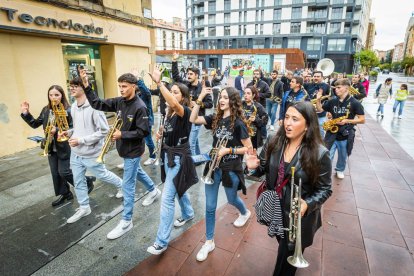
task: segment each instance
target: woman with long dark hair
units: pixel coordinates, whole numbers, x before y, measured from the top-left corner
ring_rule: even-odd
[[[266,175],[266,190],[276,190],[281,204],[281,211],[279,215],[282,219],[283,226],[279,228],[281,234],[277,236],[279,243],[278,255],[274,275],[295,275],[296,267],[291,266],[287,261],[287,257],[294,254],[294,245],[288,239],[288,232],[283,229],[289,227],[289,218],[291,195],[291,168],[295,167],[294,181],[298,184],[300,178],[302,183],[301,202],[301,214],[302,218],[301,239],[296,241],[302,243],[303,250],[312,245],[315,232],[321,227],[321,206],[328,199],[332,192],[331,187],[331,163],[329,152],[324,146],[319,130],[318,119],[312,104],[307,102],[299,102],[290,106],[287,110],[282,125],[275,136],[268,138],[259,156],[253,154],[247,156],[246,165],[255,176]],[[275,207],[274,210],[280,209]]]
[[[52,202],[52,206],[57,206],[65,202],[63,201],[73,199],[73,195],[70,190],[68,182],[73,185],[74,182],[72,173],[70,169],[70,147],[67,140],[62,142],[57,141],[58,133],[55,126],[53,126],[51,132],[52,136],[53,136],[49,147],[48,158],[54,186],[55,195],[60,197],[58,199]],[[52,85],[48,90],[48,104],[42,110],[38,118],[36,120],[29,111],[29,103],[25,100],[21,105],[21,116],[26,123],[33,128],[37,128],[42,125],[44,130],[48,124],[50,118],[54,115],[52,109],[52,101],[57,104],[62,103],[67,113],[67,120],[70,127],[72,124],[72,120],[70,114],[70,106],[66,98],[63,88],[58,85]]]
[[[244,94],[243,109],[245,117],[248,119],[249,125],[251,130],[249,134],[251,139],[252,145],[255,150],[263,145],[263,141],[262,136],[260,131],[261,127],[266,126],[269,118],[264,107],[258,102],[257,103],[259,93],[256,87],[252,86],[249,86],[244,89]]]
[[[240,227],[244,226],[250,216],[250,212],[236,192],[241,189],[245,195],[246,190],[242,165],[242,160],[244,155],[252,146],[249,136],[247,122],[244,117],[244,113],[240,96],[239,91],[231,87],[224,88],[221,92],[219,98],[219,102],[215,114],[206,116],[197,116],[202,100],[207,94],[212,93],[210,88],[203,87],[202,91],[192,110],[190,121],[194,124],[203,124],[208,129],[213,130],[213,148],[218,145],[218,141],[222,141],[223,145],[217,148],[212,156],[217,155],[219,164],[217,168],[212,168],[213,171],[211,175],[213,180],[211,184],[205,182],[206,204],[206,242],[198,253],[197,258],[198,261],[204,261],[215,247],[214,240],[215,216],[217,205],[218,192],[220,183],[223,183],[224,188],[229,203],[237,208],[240,214],[237,220],[233,223],[235,227]],[[208,162],[205,169],[204,176],[208,175],[207,171],[210,169]]]
[[[195,166],[192,161],[189,143],[189,137],[191,130],[191,124],[189,120],[191,112],[189,107],[190,101],[190,97],[188,88],[185,84],[178,83],[172,84],[171,91],[160,81],[161,75],[159,68],[155,68],[151,76],[154,82],[156,82],[167,104],[167,110],[164,125],[157,135],[157,140],[162,139],[162,148],[161,153],[163,166],[161,168],[162,183],[164,181],[164,187],[162,195],[160,215],[160,222],[155,243],[146,250],[153,255],[159,255],[167,249],[173,225],[179,227],[194,218],[194,213],[187,190],[194,184],[198,182]],[[174,221],[175,199],[176,195],[181,208],[181,217]]]

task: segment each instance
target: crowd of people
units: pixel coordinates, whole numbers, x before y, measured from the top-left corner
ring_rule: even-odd
[[[56,206],[74,198],[69,185],[73,185],[79,207],[66,223],[74,223],[91,213],[88,194],[92,191],[95,179],[114,185],[115,198],[124,200],[122,218],[118,225],[106,235],[109,240],[119,238],[133,228],[132,220],[136,181],[142,182],[148,192],[141,205],[150,206],[157,198],[161,200],[159,227],[154,242],[146,251],[157,256],[168,248],[173,227],[181,227],[195,217],[188,189],[201,181],[205,187],[205,226],[206,240],[195,259],[203,262],[215,248],[215,230],[217,201],[220,184],[224,187],[228,202],[238,210],[239,216],[233,223],[234,227],[244,227],[252,214],[238,194],[240,190],[246,194],[245,175],[264,177],[263,187],[267,190],[276,191],[278,206],[274,211],[281,220],[276,236],[280,244],[274,275],[295,275],[296,268],[287,262],[287,257],[293,254],[292,242],[288,238],[292,188],[289,179],[302,184],[300,215],[302,219],[302,237],[301,241],[303,250],[312,244],[315,232],[321,227],[321,207],[331,194],[332,163],[337,152],[336,177],[342,180],[348,156],[352,153],[356,125],[365,123],[365,113],[361,102],[368,92],[369,84],[364,74],[354,74],[351,81],[341,73],[328,76],[317,70],[297,70],[293,73],[288,71],[281,77],[276,69],[267,77],[261,69],[254,70],[252,82],[245,81],[243,68],[234,81],[234,87],[221,85],[229,75],[229,67],[222,72],[218,69],[208,74],[193,66],[179,69],[177,61],[180,54],[174,53],[172,61],[172,76],[164,76],[163,69],[157,66],[150,75],[157,88],[149,89],[135,70],[118,77],[119,97],[102,99],[94,92],[84,69],[79,68],[79,76],[70,81],[70,92],[75,101],[69,105],[62,87],[53,84],[47,92],[48,102],[36,120],[31,114],[28,101],[21,104],[21,116],[33,129],[41,126],[52,135],[47,153],[57,200],[51,204]],[[119,167],[124,169],[122,179],[107,169],[97,158],[101,153],[105,138],[116,143],[116,149],[123,162]],[[141,166],[146,144],[149,151],[149,158],[142,164],[151,165],[160,164],[163,191],[161,192]],[[199,133],[204,128],[212,132],[212,149],[205,163],[194,157],[201,156]],[[379,102],[378,115],[383,116],[384,104],[392,94],[392,79],[388,79],[375,90]],[[159,95],[161,119],[153,142],[152,129],[155,124],[151,96]],[[399,110],[400,118],[407,95],[407,86],[403,84],[398,92],[393,111]],[[69,129],[59,129],[53,122],[62,119],[62,114],[55,114],[52,107],[62,103]],[[123,124],[116,129],[110,128],[103,112],[115,112]],[[181,211],[180,217],[174,219],[176,197]],[[196,166],[206,163],[202,177],[197,174]],[[94,176],[84,176],[87,169]],[[290,168],[297,168],[294,176]]]

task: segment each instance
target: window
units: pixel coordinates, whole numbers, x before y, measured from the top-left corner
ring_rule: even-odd
[[[328,14],[327,9],[323,9],[311,10],[308,9],[308,18],[326,18]]]
[[[180,49],[183,49],[183,36],[184,35],[180,34]]]
[[[171,43],[172,49],[175,49],[175,33],[172,33],[172,39]]]
[[[226,38],[223,42],[224,49],[228,49],[232,48],[232,40],[230,39],[227,40]]]
[[[209,40],[208,43],[208,49],[217,49],[217,41],[215,40]]]
[[[239,0],[239,9],[242,9],[243,1],[244,0]]]
[[[332,0],[332,4],[344,4],[344,0]]]
[[[163,31],[163,47],[165,51],[167,47],[166,37],[166,33],[167,32]]]
[[[290,33],[300,33],[301,25],[301,24],[302,23],[298,22],[293,23],[292,21],[290,29]]]
[[[231,13],[225,13],[224,16],[224,23],[230,23],[230,17],[231,19],[230,14]]]
[[[248,48],[248,39],[238,39],[237,42],[237,48]]]
[[[260,0],[256,0],[256,7],[260,7]]]
[[[346,39],[329,39],[328,41],[328,45],[327,50],[330,51],[345,51]]]
[[[274,0],[274,4],[275,6],[280,5],[282,5],[282,0]]]
[[[263,26],[265,25],[261,24],[260,25],[260,35],[263,35]]]
[[[215,24],[215,15],[210,15],[209,14],[208,19],[209,24]]]
[[[293,0],[292,3],[293,4],[303,4],[303,0]]]
[[[254,39],[253,40],[253,49],[264,49],[265,45],[265,39],[263,38],[256,38]]]
[[[343,14],[343,9],[342,7],[340,8],[332,8],[332,12],[331,19],[341,19]]]
[[[273,18],[275,20],[281,20],[282,10],[283,9],[274,9]]]
[[[308,38],[307,42],[307,46],[306,50],[311,51],[320,50],[321,44],[321,39],[319,38]]]
[[[247,11],[245,11],[244,14],[244,22],[247,22]]]
[[[243,21],[243,17],[242,12],[239,12],[239,22],[242,22]]]
[[[275,23],[274,22],[273,27],[272,33],[275,34],[280,34],[281,24],[279,23]]]
[[[331,23],[330,26],[330,34],[339,34],[341,30],[341,23]]]
[[[259,16],[259,12],[260,11],[256,10],[255,17],[256,21],[259,21],[260,20]]]
[[[308,23],[308,24],[306,32],[309,33],[325,33],[325,27],[326,27],[325,23],[311,24]]]
[[[224,36],[230,36],[230,26],[224,26]]]
[[[244,25],[243,28],[243,34],[246,35],[247,33],[247,25]]]
[[[208,30],[208,35],[211,36],[216,36],[216,28],[214,27],[209,27]]]
[[[216,1],[211,1],[209,2],[208,3],[208,11],[211,12],[215,12],[216,10]]]
[[[224,10],[227,11],[231,10],[231,0],[224,0]]]
[[[261,19],[263,22],[264,18],[264,10],[261,10]]]
[[[255,34],[257,35],[259,32],[259,24],[255,24]]]
[[[196,32],[196,37],[200,38],[198,37],[204,37],[204,29],[197,29]]]
[[[199,41],[195,42],[195,45],[196,49],[206,49],[206,41]]]
[[[288,40],[288,44],[287,48],[297,48],[301,49],[300,48],[301,39],[299,38],[289,38]]]
[[[294,19],[300,19],[302,16],[302,8],[300,7],[295,7],[293,8],[292,9],[292,13],[291,18]]]
[[[242,35],[242,26],[240,25],[239,24],[238,33],[239,36]]]
[[[270,47],[275,48],[282,48],[282,43],[283,39],[281,38],[273,38],[272,41],[272,46]]]

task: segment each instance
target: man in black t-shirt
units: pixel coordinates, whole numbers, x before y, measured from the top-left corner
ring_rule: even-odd
[[[344,171],[346,166],[347,156],[351,155],[355,134],[354,125],[365,123],[364,109],[360,102],[349,94],[350,83],[348,79],[340,79],[335,84],[337,98],[329,100],[322,105],[321,103],[322,91],[318,91],[317,98],[318,100],[316,106],[319,112],[324,111],[332,113],[332,120],[338,119],[335,124],[338,128],[336,132],[333,128],[327,131],[324,139],[326,147],[330,150],[330,156],[333,161],[336,149],[338,150],[338,160],[336,166],[337,177],[341,179],[344,178]],[[340,117],[346,117],[339,121]]]

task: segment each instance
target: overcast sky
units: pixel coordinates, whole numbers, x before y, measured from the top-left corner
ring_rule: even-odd
[[[371,17],[375,19],[377,34],[375,40],[374,49],[387,50],[392,48],[397,44],[404,41],[405,33],[409,19],[414,11],[414,0],[373,0],[371,11]],[[172,21],[173,16],[185,18],[185,0],[152,0],[153,8],[153,17],[159,19],[163,19],[167,21]]]

